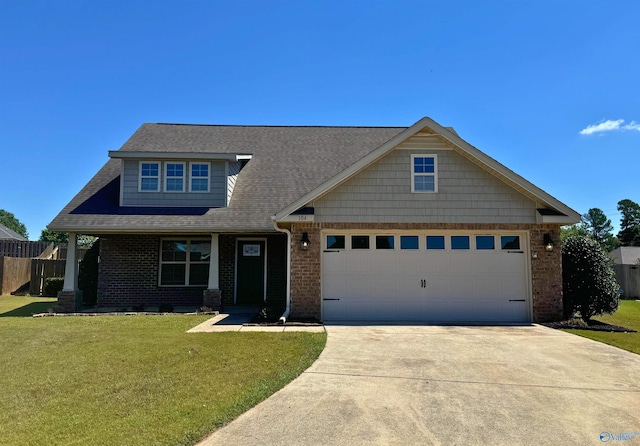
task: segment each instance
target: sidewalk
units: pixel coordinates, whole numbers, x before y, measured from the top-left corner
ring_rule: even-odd
[[[257,309],[252,307],[231,307],[228,312],[222,313],[194,327],[187,331],[189,333],[214,332],[225,332],[229,331],[244,332],[324,332],[325,328],[321,325],[246,325],[253,317],[257,313]]]

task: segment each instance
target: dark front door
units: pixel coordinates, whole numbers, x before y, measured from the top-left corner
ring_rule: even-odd
[[[236,284],[236,304],[241,305],[259,305],[264,303],[265,291],[265,241],[238,241]]]

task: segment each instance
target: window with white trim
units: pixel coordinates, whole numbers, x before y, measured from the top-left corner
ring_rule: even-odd
[[[161,240],[160,283],[161,286],[206,286],[208,282],[210,257],[211,253],[211,240],[190,239],[172,240]]]
[[[184,190],[185,163],[167,162],[165,165],[164,174],[165,172],[165,189],[164,187],[165,192],[183,192]]]
[[[209,192],[210,176],[210,167],[209,163],[190,163],[190,192]]]
[[[415,154],[411,155],[412,171],[412,192],[416,193],[421,193],[425,192],[429,193],[437,192],[438,188],[437,173],[437,155],[419,155]]]
[[[140,162],[139,179],[139,192],[157,192],[159,189],[159,182],[160,162]]]

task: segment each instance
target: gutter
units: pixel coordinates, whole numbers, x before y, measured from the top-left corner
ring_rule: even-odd
[[[273,224],[275,230],[279,232],[287,234],[287,241],[286,270],[286,307],[284,312],[280,318],[278,324],[285,324],[288,317],[290,313],[291,299],[291,240],[292,236],[290,231],[286,229],[279,227],[276,221],[276,217],[275,215],[271,217]]]

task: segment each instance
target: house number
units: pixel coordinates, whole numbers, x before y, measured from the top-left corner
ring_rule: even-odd
[[[305,215],[299,215],[298,217],[298,221],[305,221],[307,220],[307,216]]]

